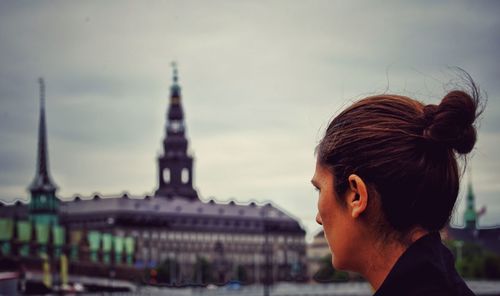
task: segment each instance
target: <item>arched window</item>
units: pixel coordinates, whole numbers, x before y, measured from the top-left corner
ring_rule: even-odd
[[[189,182],[189,170],[187,168],[183,168],[182,170],[182,174],[181,177],[182,183],[186,184],[187,183]]]
[[[170,169],[167,168],[163,170],[163,179],[165,183],[170,183],[171,176],[170,175]]]

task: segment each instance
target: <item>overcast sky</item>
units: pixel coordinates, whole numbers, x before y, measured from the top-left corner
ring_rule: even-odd
[[[386,92],[407,95],[428,103],[438,103],[456,77],[449,66],[458,66],[468,71],[489,97],[479,133],[479,140],[470,163],[478,207],[487,205],[487,212],[481,221],[482,225],[500,224],[500,158],[497,153],[500,142],[500,1],[364,1],[0,1],[0,200],[28,199],[27,187],[34,177],[37,139],[38,105],[37,76],[45,77],[47,92],[47,115],[50,167],[60,197],[67,198],[77,194],[88,196],[96,192],[106,195],[118,195],[125,191],[138,196],[153,192],[157,185],[157,159],[164,134],[165,117],[171,80],[171,60],[178,62],[190,148],[195,158],[195,184],[203,199],[271,202],[301,220],[307,231],[313,233],[320,228],[314,222],[317,197],[309,182],[314,170],[314,149],[331,117],[352,101],[368,95]],[[457,223],[461,223],[462,209],[462,204],[456,209]]]

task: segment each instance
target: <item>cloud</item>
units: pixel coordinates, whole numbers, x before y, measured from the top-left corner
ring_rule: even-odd
[[[500,122],[499,50],[500,6],[497,2],[422,2],[402,3],[395,1],[377,3],[274,1],[270,2],[188,1],[169,1],[141,3],[130,1],[83,2],[43,1],[28,4],[15,1],[1,1],[0,6],[0,141],[0,199],[26,196],[25,188],[33,175],[34,167],[38,102],[36,77],[45,76],[47,84],[47,114],[51,168],[61,196],[97,191],[112,194],[126,190],[138,194],[153,191],[156,183],[156,158],[161,148],[171,74],[169,63],[178,60],[190,146],[196,157],[196,183],[205,197],[271,200],[302,220],[309,230],[314,230],[315,200],[308,183],[314,164],[313,150],[330,118],[353,100],[373,93],[394,92],[412,96],[428,103],[437,103],[444,94],[447,82],[455,77],[447,66],[459,66],[469,71],[488,94],[489,100],[481,127],[477,152],[471,163],[479,201],[484,193],[490,196],[498,193],[499,165],[495,150]],[[489,198],[492,214],[498,216],[495,199]]]

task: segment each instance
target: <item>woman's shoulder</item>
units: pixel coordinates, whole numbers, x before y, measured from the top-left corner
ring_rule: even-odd
[[[409,247],[398,260],[383,283],[374,296],[401,295],[412,295],[416,296],[425,295],[461,295],[468,296],[474,294],[467,286],[454,267],[454,259],[450,251],[442,244],[439,233],[431,233],[418,240]]]

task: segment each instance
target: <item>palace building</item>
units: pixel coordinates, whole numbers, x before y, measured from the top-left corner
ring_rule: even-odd
[[[461,245],[466,242],[477,244],[489,251],[500,255],[500,226],[479,227],[479,218],[487,208],[477,211],[475,200],[475,195],[473,190],[472,183],[469,178],[466,196],[466,207],[463,215],[464,227],[453,227],[450,225],[441,232],[444,239],[459,241],[458,245],[461,249]]]
[[[13,205],[0,205],[0,232],[0,242],[3,256],[33,257],[43,254],[56,257],[64,255],[72,262],[83,262],[96,268],[104,266],[125,266],[134,270],[155,269],[151,277],[160,282],[171,284],[205,283],[212,282],[219,283],[235,280],[251,283],[290,280],[303,280],[307,277],[305,231],[297,220],[270,203],[264,204],[208,201],[201,200],[193,184],[194,174],[193,157],[189,154],[181,92],[176,67],[171,85],[162,155],[158,159],[158,187],[152,196],[131,196],[125,195],[110,197],[97,195],[88,197],[75,196],[70,200],[58,198],[56,194],[57,187],[50,177],[44,105],[45,91],[44,83],[40,80],[40,113],[37,166],[35,179],[30,186],[31,198],[27,205],[18,201]]]

